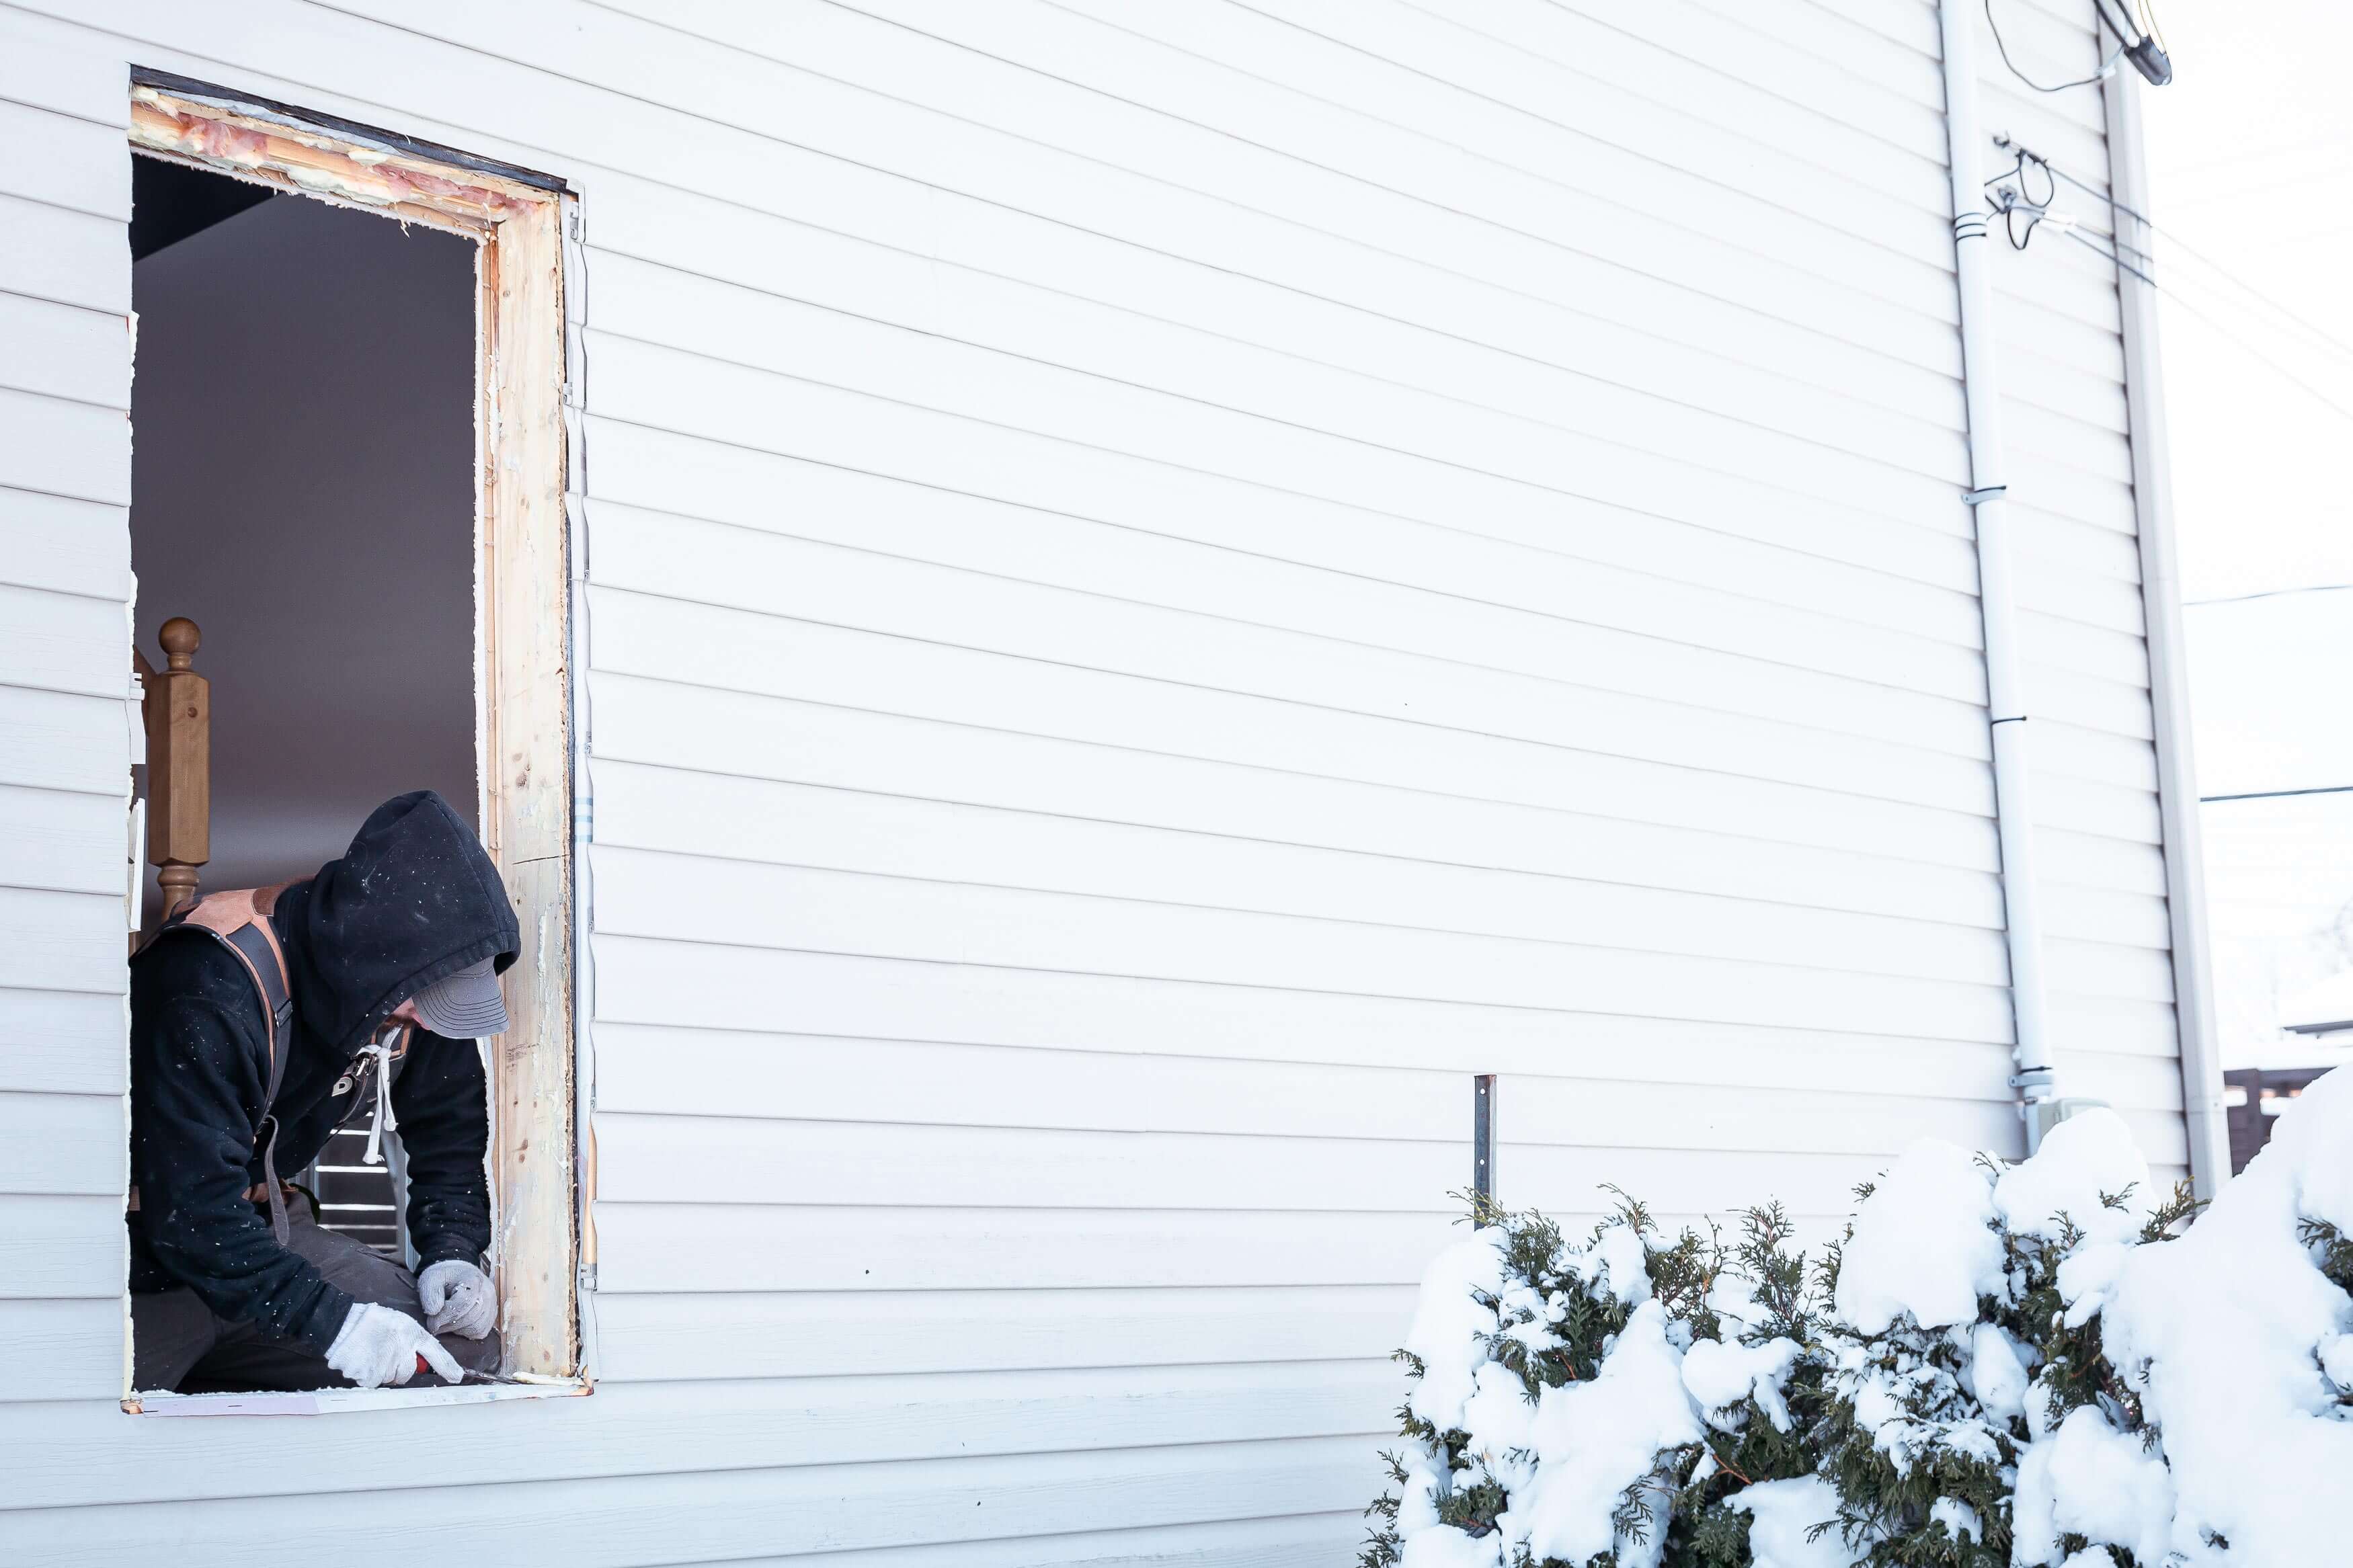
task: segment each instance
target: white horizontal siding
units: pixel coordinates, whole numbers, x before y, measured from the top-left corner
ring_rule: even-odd
[[[130,428],[127,73],[112,49],[65,42],[0,10],[0,1414],[8,1419],[61,1407],[25,1401],[110,1400],[121,1384],[125,1261],[121,1211],[128,1157],[123,1088],[126,810],[134,725],[128,648]]]
[[[1959,390],[1933,5],[1701,0],[1139,6],[394,1],[205,10],[126,0],[100,36],[68,0],[0,9],[39,70],[0,60],[0,128],[68,154],[0,181],[0,325],[44,352],[1,374],[0,545],[0,924],[58,941],[0,979],[22,1047],[0,1069],[0,1131],[72,1131],[63,1155],[1,1163],[0,1245],[0,1462],[26,1484],[0,1508],[0,1555],[34,1563],[164,1548],[194,1563],[234,1559],[255,1529],[361,1563],[441,1546],[569,1563],[1328,1563],[1358,1536],[1413,1281],[1468,1174],[1468,1074],[1503,1073],[1504,1196],[1586,1213],[1611,1180],[1676,1216],[1778,1195],[1814,1224],[1914,1135],[2016,1145]],[[587,480],[599,1256],[594,1398],[339,1417],[258,1469],[195,1425],[120,1415],[120,832],[126,479],[120,70],[125,58],[557,172],[586,194],[587,290],[575,300]],[[2162,1165],[2182,1157],[2114,279],[2048,234],[1999,274],[2053,973],[2071,1090],[2113,1099]],[[1989,114],[2098,184],[2097,101],[2022,102],[1989,79]],[[2088,48],[2090,9],[2052,0],[2018,24],[2037,52]]]
[[[1400,930],[1506,937],[1820,967],[1835,952],[1840,968],[2000,984],[2000,937],[1989,931],[1972,947],[1941,921],[1890,919],[1802,908],[1800,888],[1762,889],[1746,900],[1581,879],[1571,889],[1555,876],[1284,845],[1003,810],[619,765],[599,780],[600,843],[710,858],[1214,909],[1363,922]]]
[[[131,594],[127,509],[14,489],[0,489],[0,583],[123,604]],[[123,326],[120,319],[111,319],[118,334]]]
[[[561,1562],[590,1567],[788,1558],[852,1543],[869,1547],[1057,1535],[1073,1516],[1118,1518],[1133,1531],[1306,1513],[1326,1514],[1324,1551],[1352,1536],[1376,1411],[1368,1408],[1365,1431],[1324,1437],[907,1460],[846,1466],[807,1462],[768,1468],[558,1479],[529,1485],[352,1491],[344,1489],[237,1501],[34,1510],[7,1521],[13,1562],[35,1568],[64,1568],[102,1554],[172,1555],[189,1562],[192,1540],[250,1539],[270,1530],[289,1552],[364,1565],[412,1560],[416,1551],[470,1550],[503,1559]],[[1106,1563],[1115,1559],[1098,1542],[1089,1555]],[[1026,1542],[1009,1562],[1037,1560]]]
[[[1624,1077],[1621,1062],[1636,1059],[1651,1080],[1670,1084],[1788,1082],[1793,1059],[1807,1062],[1815,1079],[1867,1081],[1903,1091],[1968,1098],[2008,1052],[2001,1044],[1796,1030],[1745,1033],[1649,1014],[1564,1020],[1533,1010],[1025,970],[616,938],[599,946],[599,1016],[648,1025],[1201,1056],[1200,1042],[1215,1041],[1218,1058],[1375,1064],[1464,1074],[1482,1070]]]
[[[79,993],[43,989],[13,989],[0,992],[0,1015],[8,1019],[9,1051],[0,1061],[0,1089],[50,1093],[121,1093],[126,1086],[127,1054],[123,1049],[124,1006],[119,991]]]

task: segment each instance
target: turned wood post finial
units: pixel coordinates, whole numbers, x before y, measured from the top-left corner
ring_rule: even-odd
[[[166,657],[166,668],[145,681],[148,778],[148,859],[155,866],[165,912],[195,897],[200,868],[209,859],[209,681],[193,670],[193,658],[202,640],[198,626],[187,617],[172,617],[160,627],[159,639]]]
[[[172,671],[185,671],[192,668],[193,656],[200,647],[201,630],[194,621],[185,617],[173,617],[164,623],[159,632],[159,640],[167,656],[167,668]]]

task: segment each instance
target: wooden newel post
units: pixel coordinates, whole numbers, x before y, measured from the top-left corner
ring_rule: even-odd
[[[147,743],[148,791],[148,859],[157,867],[164,914],[195,897],[199,869],[209,858],[209,681],[193,670],[193,658],[200,644],[200,630],[192,620],[176,616],[163,625],[158,637],[166,657],[166,668],[147,679],[143,708]]]

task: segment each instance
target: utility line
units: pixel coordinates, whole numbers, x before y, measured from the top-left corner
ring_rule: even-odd
[[[2200,804],[2353,793],[2353,785],[2334,786],[2224,795],[2200,797]]]
[[[2029,163],[2041,167],[2047,179],[2062,180],[2166,237],[2173,249],[2211,271],[2224,283],[2247,295],[2254,306],[2266,310],[2279,319],[2273,330],[2290,330],[2306,335],[2310,346],[2353,362],[2353,344],[2347,343],[2179,240],[2170,231],[2159,229],[2151,220],[2023,146],[2001,136],[1994,143],[2017,158],[2017,167],[1987,182],[1989,186],[2008,179],[2017,179],[2023,195],[2023,172]],[[2109,258],[2209,321],[2214,321],[2189,304],[2187,296],[2177,287],[2158,284],[2153,276],[2155,254],[2112,231],[2092,227],[2071,218],[2053,226],[2082,239],[2085,235],[2116,247],[2116,255]],[[2024,211],[2031,215],[2027,235],[2051,216],[2051,203],[2034,204],[2031,198],[2020,207],[1996,206],[1993,210],[2010,221],[2013,247],[2025,248],[2015,230],[2016,212]],[[2240,310],[2249,309],[2247,302],[2217,296],[2221,301]],[[2126,253],[2140,259],[2144,271],[2122,259]],[[2325,395],[2308,386],[2305,389],[2328,402]],[[2200,287],[2211,287],[2211,280],[2200,280]],[[2284,374],[2293,374],[2274,364]]]
[[[2113,251],[2105,250],[2073,227],[2065,230],[2069,237],[2175,301],[2184,310],[2212,326],[2242,352],[2263,363],[2345,420],[2353,425],[2353,408],[2348,408],[2280,363],[2247,343],[2241,336],[2231,331],[2228,326],[2187,300],[2179,291],[2164,288],[2156,279]]]
[[[2292,595],[2353,590],[2353,584],[2323,584],[2302,585],[2236,595],[2183,601],[2184,608],[2239,603]]]
[[[2172,250],[2194,260],[2300,330],[2341,353],[2353,356],[2353,346],[2338,339],[2183,241],[2178,235],[2156,224],[2151,218],[2038,154],[2035,159],[2054,175],[2090,196],[2127,216],[2167,240]],[[2150,262],[2155,259],[2153,253],[2116,235],[2104,235],[2120,248]]]

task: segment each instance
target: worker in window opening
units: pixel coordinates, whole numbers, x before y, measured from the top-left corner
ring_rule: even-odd
[[[496,870],[472,832],[439,795],[426,790],[391,799],[370,816],[342,858],[277,891],[266,915],[282,952],[292,1016],[276,1097],[268,1106],[272,1029],[259,983],[227,941],[169,925],[132,963],[131,1280],[136,1388],[198,1393],[446,1383],[498,1368],[497,1301],[480,1259],[491,1238],[485,1163],[488,1110],[480,1040],[507,1026],[498,976],[518,955],[517,924]],[[304,1170],[336,1128],[355,1116],[371,1123],[371,1158],[383,1131],[396,1127],[406,1156],[408,1238],[419,1262],[416,1274],[354,1238],[323,1230],[301,1191],[281,1182],[274,1211],[265,1173]]]

